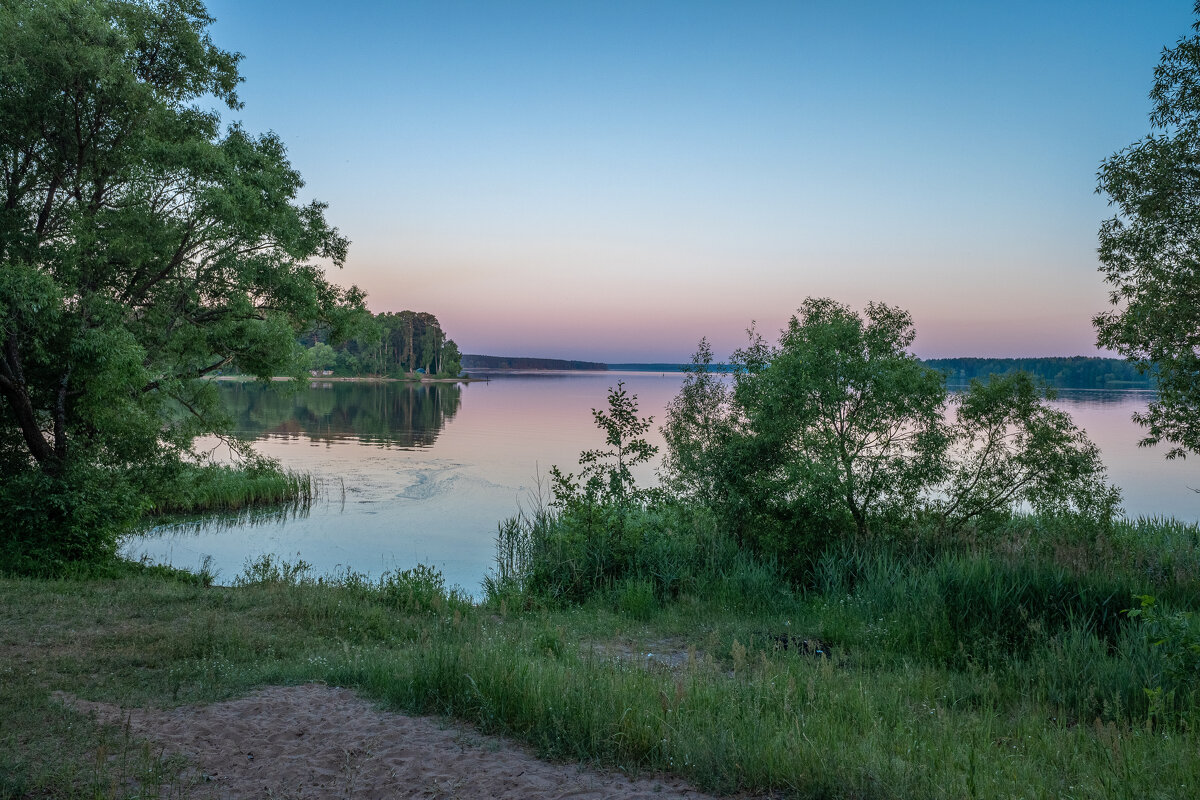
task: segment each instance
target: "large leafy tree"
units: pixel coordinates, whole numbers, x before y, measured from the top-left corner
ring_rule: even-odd
[[[1106,159],[1099,170],[1098,192],[1107,195],[1117,213],[1099,229],[1099,255],[1114,309],[1094,318],[1099,344],[1118,351],[1155,376],[1159,395],[1146,412],[1134,418],[1148,430],[1142,444],[1169,443],[1168,459],[1200,450],[1200,22],[1195,23],[1196,34],[1180,39],[1173,48],[1165,49],[1154,76],[1150,134]]]
[[[811,509],[838,509],[847,514],[860,534],[868,532],[871,518],[892,507],[910,507],[922,489],[940,476],[945,437],[942,412],[946,399],[943,375],[924,366],[907,350],[915,335],[909,313],[883,304],[869,303],[864,315],[826,298],[809,298],[790,321],[773,348],[758,338],[734,357],[741,369],[735,374],[733,396],[745,419],[745,429],[756,442],[757,477],[762,495],[800,500]]]
[[[197,434],[219,429],[222,421],[213,388],[200,378],[229,366],[260,377],[299,371],[302,353],[295,340],[297,331],[319,319],[339,330],[363,303],[358,289],[343,290],[327,281],[321,264],[342,265],[348,242],[325,221],[323,204],[297,202],[302,183],[275,134],[253,136],[236,124],[223,129],[218,113],[201,109],[202,98],[238,110],[238,55],[216,48],[206,31],[212,22],[200,0],[0,0],[0,466],[7,486],[55,497],[54,513],[84,529],[104,516],[82,512],[83,475],[109,475],[181,456]]]
[[[709,508],[746,543],[795,568],[819,553],[831,536],[871,534],[925,516],[951,529],[1028,505],[1039,512],[1082,514],[1093,520],[1108,519],[1116,510],[1120,495],[1108,486],[1099,451],[1063,412],[1046,405],[1044,392],[1024,373],[974,382],[966,392],[950,397],[943,374],[919,362],[909,349],[915,337],[911,316],[901,309],[872,302],[861,314],[828,298],[808,298],[773,345],[752,331],[749,345],[733,354],[731,379],[711,372],[712,352],[703,340],[679,394],[669,406],[663,431],[668,450],[662,469],[666,487],[683,498]]]

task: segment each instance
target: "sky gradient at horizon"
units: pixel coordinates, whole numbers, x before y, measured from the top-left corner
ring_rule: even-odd
[[[329,203],[327,218],[352,240],[348,264],[333,280],[363,287],[373,311],[419,310],[434,313],[464,352],[625,362],[685,361],[703,335],[721,358],[743,343],[750,322],[772,336],[806,296],[830,296],[858,308],[875,299],[912,311],[921,357],[1097,355],[1090,318],[1108,306],[1096,256],[1096,229],[1110,211],[1093,189],[1100,160],[1149,132],[1147,93],[1162,49],[1190,31],[1192,4],[1186,0],[1005,3],[635,2],[292,2],[285,8],[250,0],[209,0],[216,45],[243,53],[243,110],[224,115],[254,131],[277,131],[306,182],[306,195]]]

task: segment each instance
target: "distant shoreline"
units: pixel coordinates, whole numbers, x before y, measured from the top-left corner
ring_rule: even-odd
[[[369,375],[365,376],[308,376],[301,379],[311,382],[344,382],[367,383],[455,383],[488,382],[488,377],[395,377]],[[239,383],[259,380],[253,376],[235,375],[223,375],[208,378],[214,381]],[[282,382],[294,380],[291,376],[274,376],[268,380],[275,382]]]
[[[943,373],[948,383],[954,385],[965,384],[974,379],[985,380],[992,374],[1000,375],[1026,370],[1038,380],[1056,388],[1154,390],[1153,374],[1139,373],[1137,366],[1122,359],[1075,356],[1071,357],[986,358],[975,357],[926,359],[922,363]],[[650,362],[646,363],[605,363],[543,358],[483,356],[467,354],[462,359],[463,376],[455,378],[415,376],[393,377],[374,375],[347,376],[337,375],[319,375],[310,377],[314,381],[376,383],[390,382],[431,383],[458,383],[483,382],[507,374],[590,372],[680,373],[694,370],[697,366],[689,363]],[[737,369],[727,363],[706,364],[705,370],[712,373],[731,373]],[[211,379],[234,382],[255,380],[249,376],[217,376]],[[272,380],[290,380],[286,376]]]

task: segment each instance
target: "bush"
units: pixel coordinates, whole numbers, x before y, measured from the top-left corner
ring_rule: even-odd
[[[878,537],[895,530],[930,524],[952,535],[969,524],[995,525],[1026,504],[1041,513],[1078,516],[1097,526],[1110,525],[1121,495],[1108,485],[1098,449],[1065,413],[1047,405],[1048,393],[1023,372],[974,382],[966,392],[949,396],[943,374],[920,363],[907,349],[916,335],[908,312],[872,302],[862,314],[831,300],[808,298],[772,345],[752,330],[750,344],[731,355],[732,380],[710,373],[712,351],[703,339],[677,397],[670,403],[663,431],[668,450],[663,469],[667,487],[681,499],[710,508],[743,545],[783,566],[794,579],[807,580],[822,552],[837,539]],[[945,414],[948,404],[955,409],[952,422]]]
[[[1152,595],[1141,595],[1134,598],[1139,606],[1127,612],[1130,617],[1138,619],[1140,632],[1159,657],[1161,666],[1157,674],[1143,687],[1148,703],[1148,714],[1163,722],[1189,721],[1194,724],[1197,713],[1197,699],[1200,694],[1200,633],[1190,611],[1166,610]]]
[[[401,571],[385,573],[380,579],[378,588],[381,601],[402,613],[434,613],[443,611],[453,605],[467,606],[467,600],[459,595],[456,590],[447,591],[443,575],[435,568],[419,563],[416,567]]]
[[[54,476],[36,469],[28,469],[6,475],[0,483],[0,502],[6,511],[0,517],[0,572],[47,576],[59,574],[72,563],[97,564],[115,557],[120,536],[131,527],[142,513],[143,500],[125,473],[84,464],[69,464],[60,475]]]
[[[496,572],[485,579],[485,592],[491,603],[506,603],[516,595],[551,602],[580,602],[612,591],[618,607],[647,608],[647,597],[658,603],[695,589],[704,580],[713,578],[738,553],[733,539],[719,534],[708,511],[665,502],[662,491],[638,488],[629,468],[647,462],[657,450],[641,438],[652,420],[637,417],[636,395],[629,395],[620,381],[608,394],[608,411],[592,410],[597,427],[604,432],[608,449],[583,451],[579,460],[583,468],[579,480],[555,466],[551,470],[551,499],[547,508],[540,490],[534,497],[531,512],[522,511],[498,525]]]

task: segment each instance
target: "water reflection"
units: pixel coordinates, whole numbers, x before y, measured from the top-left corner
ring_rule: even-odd
[[[1143,406],[1155,399],[1156,391],[1145,389],[1086,389],[1051,387],[1055,400],[1068,410],[1075,407],[1117,405],[1127,406],[1132,404]],[[968,382],[949,381],[946,386],[953,392],[965,391],[968,387]]]
[[[1125,513],[1130,517],[1149,516],[1171,516],[1187,521],[1195,521],[1200,515],[1200,497],[1194,490],[1200,483],[1194,460],[1189,459],[1170,461],[1164,459],[1164,447],[1142,447],[1138,445],[1147,432],[1132,421],[1133,414],[1144,412],[1156,394],[1146,390],[1073,390],[1060,390],[1053,404],[1071,414],[1073,420],[1100,448],[1111,482],[1123,490]]]
[[[309,518],[312,503],[298,502],[265,508],[248,508],[235,511],[219,511],[191,517],[172,518],[169,522],[150,524],[139,531],[139,538],[161,538],[165,536],[184,536],[204,534],[220,534],[230,531],[241,531],[257,527],[280,525],[293,521]],[[335,484],[324,487],[328,491],[336,493],[339,489]],[[344,492],[340,503],[344,508]]]
[[[327,382],[294,393],[252,384],[225,385],[220,389],[240,433],[259,439],[255,447],[290,468],[309,473],[319,481],[317,499],[307,514],[209,518],[160,528],[126,542],[126,555],[195,568],[209,556],[223,583],[233,579],[247,560],[265,553],[307,560],[319,574],[349,568],[374,575],[422,562],[442,569],[448,582],[475,592],[491,564],[497,522],[514,511],[552,464],[574,472],[579,451],[602,445],[590,410],[603,405],[608,388],[621,379],[639,399],[640,414],[655,417],[647,438],[660,448],[664,443],[659,429],[665,408],[680,388],[681,373],[520,373],[469,385]],[[1143,390],[1060,390],[1054,404],[1067,411],[1100,447],[1112,481],[1124,490],[1126,512],[1132,516],[1159,514],[1192,521],[1200,517],[1200,497],[1191,488],[1200,485],[1194,460],[1166,462],[1159,449],[1136,447],[1144,432],[1129,420],[1134,411],[1144,411],[1154,394]],[[646,465],[636,476],[644,486],[655,482],[654,465]]]
[[[462,388],[458,385],[442,383],[419,384],[395,382],[366,383],[360,382],[315,382],[299,390],[277,384],[229,383],[220,386],[223,405],[234,417],[236,433],[258,439],[304,437],[311,441],[327,443],[348,439],[367,444],[408,449],[432,446],[445,426],[460,409]]]

